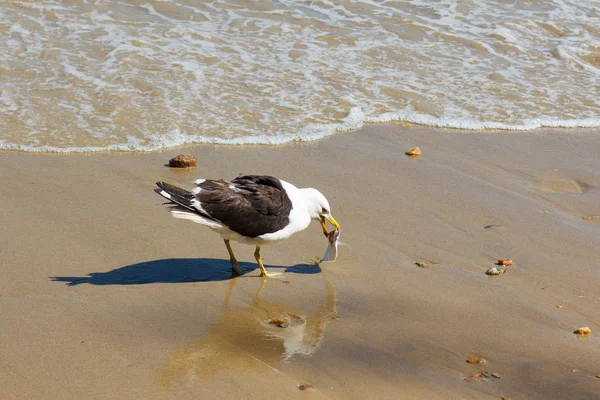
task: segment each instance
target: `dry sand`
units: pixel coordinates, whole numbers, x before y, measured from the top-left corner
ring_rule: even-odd
[[[1,249],[0,280],[0,399],[178,399],[280,398],[391,399],[597,399],[600,391],[600,299],[598,295],[600,220],[581,218],[600,214],[600,143],[598,131],[464,132],[389,125],[367,127],[356,132],[340,134],[316,143],[266,147],[199,146],[146,154],[109,154],[75,155],[0,153],[3,188],[0,192]],[[284,243],[262,249],[267,268],[286,271],[286,280],[270,280],[263,284],[252,258],[252,247],[233,246],[248,273],[231,281],[226,249],[217,235],[195,224],[171,218],[152,188],[157,179],[189,187],[195,178],[232,178],[241,173],[273,174],[301,186],[313,185],[325,193],[343,230],[339,261],[318,268],[309,262],[315,255],[322,255],[327,244],[317,223]],[[170,157],[183,152],[198,156],[198,168],[181,172],[163,166]],[[513,258],[516,263],[501,277],[484,275],[497,258]],[[300,323],[287,329],[270,326],[267,320],[288,315],[300,318]],[[498,372],[503,378],[463,380],[481,371]],[[413,160],[402,153],[417,144],[424,154]],[[571,332],[581,326],[590,326],[593,334],[582,339]],[[470,366],[465,359],[482,356],[488,363]],[[311,394],[297,389],[304,382],[316,386]],[[428,270],[416,266],[416,260],[430,263]]]

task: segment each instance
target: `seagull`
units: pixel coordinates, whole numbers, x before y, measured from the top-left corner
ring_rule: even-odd
[[[205,226],[220,234],[227,248],[233,270],[241,276],[242,271],[230,245],[230,241],[256,246],[254,256],[261,270],[261,277],[277,277],[279,274],[267,273],[260,256],[261,246],[277,242],[288,238],[294,234],[307,228],[312,220],[319,221],[325,236],[329,236],[326,221],[339,230],[340,226],[331,214],[329,203],[323,194],[313,188],[298,188],[292,184],[272,176],[262,175],[246,175],[237,177],[231,181],[199,179],[194,182],[196,186],[193,190],[189,191],[165,182],[157,182],[158,189],[154,191],[176,205],[171,211],[173,217],[192,221]]]

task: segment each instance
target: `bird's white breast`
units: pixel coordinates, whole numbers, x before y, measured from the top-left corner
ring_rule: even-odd
[[[310,224],[311,219],[306,206],[304,198],[301,191],[293,185],[280,179],[281,183],[292,203],[292,209],[289,215],[289,221],[288,225],[279,231],[262,235],[258,237],[265,241],[276,241],[285,239],[296,233],[305,229]]]

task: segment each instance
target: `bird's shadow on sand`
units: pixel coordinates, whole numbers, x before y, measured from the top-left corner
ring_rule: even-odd
[[[240,275],[233,273],[229,260],[206,258],[171,258],[167,259],[156,260],[129,265],[106,272],[93,272],[84,277],[69,277],[59,276],[50,278],[54,281],[65,282],[69,287],[85,283],[96,285],[134,285],[156,283],[172,283],[205,282],[229,280]],[[293,273],[306,274],[313,274],[321,272],[320,266],[313,264],[299,264],[292,266],[266,266],[267,270],[275,270]],[[257,264],[241,262],[240,266],[245,275],[258,268]]]

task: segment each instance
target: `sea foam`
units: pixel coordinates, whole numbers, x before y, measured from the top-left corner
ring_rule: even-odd
[[[596,83],[600,69],[600,35],[595,26],[600,14],[594,2],[564,1],[504,4],[489,0],[468,3],[445,0],[433,3],[425,0],[383,1],[323,1],[307,3],[288,1],[242,5],[224,0],[193,3],[148,0],[141,6],[102,0],[67,4],[57,0],[42,3],[19,1],[0,4],[0,75],[0,148],[27,151],[75,152],[80,151],[147,151],[193,143],[270,144],[316,140],[340,131],[360,128],[363,124],[402,121],[444,128],[529,130],[544,127],[600,127],[600,89]]]

